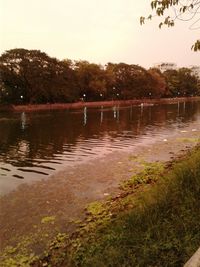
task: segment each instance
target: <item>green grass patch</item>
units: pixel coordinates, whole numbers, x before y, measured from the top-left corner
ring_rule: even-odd
[[[17,237],[17,239],[13,238],[12,243],[13,241],[13,246],[8,246],[3,249],[0,254],[0,267],[27,267],[32,266],[33,263],[41,257],[48,254],[45,249],[53,247],[56,248],[61,247],[64,243],[64,237],[68,236],[65,234],[58,233],[55,239],[52,241],[53,236],[55,236],[57,232],[55,228],[52,232],[52,228],[48,225],[52,225],[56,228],[55,222],[56,216],[47,216],[43,217],[38,225],[30,225],[30,233],[26,235]],[[35,248],[37,248],[37,255],[35,252]]]
[[[121,185],[121,188],[125,190],[131,187],[143,184],[148,184],[154,182],[158,180],[162,174],[164,170],[164,164],[160,162],[149,162],[141,161],[141,166],[143,166],[143,170],[139,173],[132,176],[128,181],[124,181]]]
[[[44,224],[49,223],[54,224],[55,220],[55,216],[45,216],[47,217],[43,217],[41,220],[41,223]]]
[[[178,138],[176,139],[180,142],[189,143],[198,143],[200,139],[198,138]]]
[[[87,211],[93,215],[98,215],[102,213],[103,211],[104,213],[104,209],[106,208],[104,208],[102,203],[97,201],[90,203],[87,208]]]
[[[115,203],[114,206],[125,203],[127,201],[129,205],[132,199],[133,208],[125,209],[113,219],[107,222],[103,227],[99,227],[81,240],[78,246],[73,252],[68,260],[72,266],[84,266],[90,267],[96,266],[100,267],[143,266],[182,266],[192,255],[200,245],[200,161],[200,149],[197,149],[189,155],[187,159],[175,164],[170,172],[162,177],[160,168],[158,172],[161,178],[154,186],[148,187],[148,190],[141,192],[137,197],[128,195],[122,200],[118,200],[118,204]],[[155,175],[155,169],[152,174]]]
[[[12,246],[7,246],[4,250],[0,257],[0,266],[5,267],[26,267],[30,266],[30,264],[38,259],[38,258],[29,248],[29,246],[33,241],[35,237],[36,236],[31,236],[24,238],[23,236],[22,240],[14,247]]]

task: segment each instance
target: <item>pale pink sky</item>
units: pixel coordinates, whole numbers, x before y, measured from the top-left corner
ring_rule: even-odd
[[[62,59],[66,58],[78,60],[81,59],[103,64],[109,62],[123,62],[135,64],[139,64],[145,67],[149,67],[158,62],[175,62],[179,66],[200,65],[200,53],[194,53],[190,49],[195,40],[199,38],[200,30],[193,31],[189,30],[190,24],[184,22],[178,22],[174,28],[160,30],[158,27],[159,20],[155,19],[153,22],[149,22],[140,27],[139,20],[140,15],[147,15],[151,12],[150,7],[151,0],[47,0],[0,0],[0,54],[6,50],[14,48],[39,49],[45,52],[49,55]]]

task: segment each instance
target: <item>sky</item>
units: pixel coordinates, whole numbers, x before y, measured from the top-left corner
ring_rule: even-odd
[[[61,59],[84,60],[100,64],[124,62],[130,64],[138,64],[144,67],[152,67],[155,63],[166,62],[174,62],[180,67],[194,65],[200,65],[200,52],[196,52],[191,51],[191,47],[195,40],[199,39],[200,29],[194,30],[189,29],[191,22],[187,23],[178,20],[174,28],[163,28],[160,30],[158,26],[160,19],[155,18],[141,26],[139,22],[140,16],[148,16],[151,12],[150,4],[151,0],[42,0],[0,0],[0,54],[7,50],[15,48],[38,49],[46,53],[50,56]]]

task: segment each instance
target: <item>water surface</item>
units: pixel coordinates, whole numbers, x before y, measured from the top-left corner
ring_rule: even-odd
[[[28,113],[0,113],[0,194],[4,194],[15,188],[23,182],[30,182],[47,177],[55,172],[63,169],[67,166],[76,164],[96,158],[101,157],[110,152],[121,150],[129,150],[141,144],[146,144],[173,134],[190,124],[200,119],[200,102],[186,102],[181,103],[146,106],[142,105],[138,106],[119,107],[115,106],[108,108],[103,107],[94,109],[84,108],[80,110],[66,111],[48,111]]]

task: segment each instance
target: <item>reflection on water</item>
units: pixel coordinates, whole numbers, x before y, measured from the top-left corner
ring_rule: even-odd
[[[83,121],[84,127],[87,123],[87,107],[84,107],[84,109],[83,113],[84,117]]]
[[[26,116],[25,112],[22,112],[21,115],[21,129],[24,130],[26,125]]]
[[[200,102],[193,102],[179,103],[174,104],[147,106],[142,104],[138,106],[121,107],[117,106],[106,108],[102,106],[98,109],[94,109],[84,108],[80,110],[70,111],[60,111],[33,113],[0,113],[0,183],[8,182],[11,183],[17,180],[37,179],[39,177],[44,177],[65,166],[103,155],[112,151],[132,148],[139,143],[150,142],[156,139],[161,138],[167,134],[175,132],[191,122],[199,119],[200,115]]]

